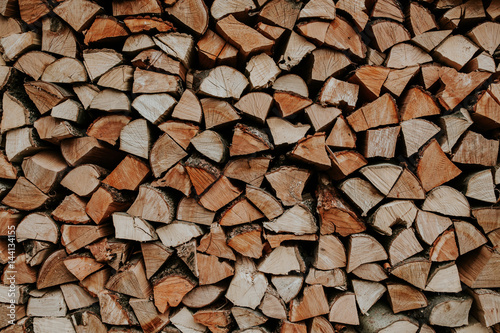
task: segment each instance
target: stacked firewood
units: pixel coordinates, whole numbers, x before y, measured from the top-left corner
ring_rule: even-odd
[[[0,0],[0,86],[1,100],[0,201],[0,333],[203,332],[362,332],[500,332],[500,210],[499,201],[500,168],[498,161],[500,130],[500,0],[420,0],[412,2],[389,0]]]

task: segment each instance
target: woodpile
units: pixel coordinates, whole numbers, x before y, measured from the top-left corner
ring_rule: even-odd
[[[500,163],[500,0],[485,0],[111,0],[0,0],[0,268],[0,333],[180,332],[185,333],[273,332],[286,333],[383,332],[500,332]]]

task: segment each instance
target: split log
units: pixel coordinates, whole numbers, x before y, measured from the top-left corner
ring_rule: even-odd
[[[432,123],[422,119],[410,119],[412,120],[403,121],[401,124],[402,132],[404,139],[406,150],[407,157],[415,153],[426,143],[437,134],[438,134],[440,130],[438,126]]]
[[[65,302],[69,310],[81,309],[87,307],[91,306],[93,304],[98,302],[97,298],[90,296],[83,288],[76,284],[65,284],[60,287],[64,297]]]
[[[283,117],[288,117],[298,113],[305,108],[312,104],[311,100],[305,97],[299,95],[295,93],[291,92],[276,91],[273,97],[280,112]]]
[[[64,264],[68,271],[75,276],[78,280],[82,281],[88,276],[94,273],[104,267],[104,264],[98,262],[93,258],[89,255],[84,255],[74,254],[64,259]]]
[[[419,235],[421,240],[430,245],[435,241],[437,237],[452,225],[452,221],[448,217],[442,216],[428,212],[421,210],[423,211],[418,211],[415,221],[415,228]]]
[[[136,98],[132,103],[132,107],[136,109],[144,118],[148,120],[154,124],[158,124],[164,121],[171,112],[173,108],[176,103],[174,98],[167,94],[152,94],[148,95],[142,95]]]
[[[490,77],[490,73],[484,72],[474,72],[466,74],[457,72],[455,69],[447,67],[440,67],[438,76],[445,88],[436,94],[436,96],[442,106],[447,109],[453,109],[473,90],[485,82]]]
[[[48,193],[54,189],[62,178],[67,168],[67,165],[61,155],[53,151],[45,151],[24,159],[22,166],[26,178],[44,192]]]
[[[275,275],[286,275],[293,271],[298,272],[304,272],[305,268],[305,264],[299,250],[296,246],[281,246],[276,248],[259,263],[257,269],[262,272]]]
[[[337,295],[332,299],[330,306],[329,319],[330,322],[334,322],[342,324],[359,325],[359,320],[357,312],[356,303],[356,295],[351,292],[344,292]]]
[[[158,332],[169,323],[168,312],[164,314],[159,313],[155,307],[153,301],[146,299],[131,299],[129,303],[134,312],[134,313],[144,332]]]
[[[312,234],[316,232],[318,228],[316,224],[316,219],[307,206],[301,204],[297,204],[283,213],[282,215],[271,221],[263,223],[264,227],[265,228],[271,231],[279,233],[292,233],[296,235]]]
[[[388,194],[398,179],[401,174],[403,170],[401,167],[391,164],[381,163],[383,164],[379,164],[366,166],[360,169],[360,173],[364,176],[382,193],[386,195]]]
[[[70,190],[74,193],[80,196],[89,196],[97,190],[100,185],[100,181],[108,172],[103,168],[96,165],[90,164],[85,164],[77,167],[68,172],[65,177],[61,180],[60,184]]]
[[[232,250],[226,242],[226,235],[222,227],[219,224],[215,223],[211,225],[210,232],[201,238],[200,243],[197,250],[203,252],[222,258],[233,260],[237,260]]]
[[[127,155],[118,165],[102,182],[119,190],[137,190],[139,186],[146,178],[150,174],[150,170],[148,166],[143,162],[139,159],[131,155]]]
[[[256,186],[260,186],[268,169],[269,165],[271,161],[270,157],[264,156],[263,157],[247,158],[241,158],[230,160],[227,164],[223,171],[225,176],[231,178],[240,180],[250,185]]]
[[[390,308],[382,302],[377,302],[366,315],[360,316],[360,332],[364,333],[373,332],[393,332],[402,331],[416,333],[419,329],[418,323],[406,315],[398,314],[394,314]]]
[[[84,42],[86,45],[101,44],[108,42],[115,42],[123,40],[124,38],[128,36],[128,32],[124,24],[119,22],[116,18],[109,16],[101,15],[103,16],[97,16],[90,27],[85,34]]]
[[[345,250],[343,245],[337,237],[333,235],[321,235],[319,238],[317,248],[315,249],[313,261],[312,265],[316,268],[322,270],[331,270],[337,268],[346,267],[346,259]]]
[[[19,210],[34,210],[40,208],[44,205],[49,201],[50,197],[41,191],[34,185],[24,177],[20,177],[12,188],[3,199],[1,203],[3,204]]]
[[[134,70],[133,79],[132,93],[170,93],[177,96],[182,93],[182,80],[176,76],[172,75],[148,71],[138,68]],[[103,76],[100,81],[105,77]]]
[[[323,287],[319,285],[313,285],[304,287],[303,294],[290,302],[289,319],[290,321],[295,322],[329,313],[329,308]]]
[[[349,78],[349,82],[359,85],[360,89],[360,95],[364,97],[368,100],[374,100],[380,96],[381,91],[382,87],[388,76],[390,72],[389,68],[378,66],[362,66],[357,69],[353,75]]]
[[[62,249],[54,252],[46,259],[40,269],[39,274],[37,281],[37,288],[41,289],[75,281],[78,280],[70,272],[65,266],[64,261],[67,257],[64,249]]]
[[[394,126],[390,127],[386,127],[377,129],[371,129],[365,132],[364,145],[362,148],[363,153],[366,158],[380,157],[387,158],[393,158],[395,154],[396,148],[397,139],[399,135],[400,130],[401,126]],[[384,141],[385,145],[380,144]]]
[[[245,69],[250,85],[251,90],[258,90],[262,89],[267,88],[272,85],[281,71],[270,56],[264,53],[262,53],[252,57],[248,62]]]
[[[203,233],[202,229],[197,225],[193,223],[178,221],[174,221],[174,222],[156,229],[158,236],[163,244],[168,247],[174,247],[180,245],[189,241],[194,238],[201,236]]]
[[[383,87],[388,90],[395,95],[400,96],[404,91],[409,82],[419,73],[419,66],[414,65],[405,68],[399,69],[391,69],[391,70],[385,82]],[[392,53],[394,56],[395,52]],[[396,50],[396,48],[393,49]]]
[[[232,184],[232,183],[226,176],[221,176],[200,199],[199,203],[204,207],[212,211],[216,211],[218,210],[239,196],[242,192],[239,188]]]
[[[199,132],[199,127],[189,123],[171,120],[170,120],[158,125],[161,130],[168,134],[174,141],[184,149],[187,149],[193,137],[195,137]]]
[[[453,188],[446,186],[439,186],[428,193],[427,197],[422,206],[422,209],[425,210],[439,213],[444,215],[453,216],[462,216],[466,217],[470,216],[470,207],[468,202],[464,195],[458,191]]]
[[[309,119],[312,125],[316,132],[323,131],[333,123],[338,116],[342,114],[338,108],[332,107],[323,107],[318,104],[312,104],[304,110]]]
[[[137,325],[139,324],[135,315],[129,305],[125,300],[125,296],[121,295],[121,294],[106,290],[102,290],[98,295],[99,299],[100,310],[102,322],[112,325]]]
[[[305,282],[310,285],[314,285],[317,284],[321,285],[325,287],[334,287],[338,289],[344,290],[346,288],[347,278],[345,272],[341,269],[336,269],[324,271],[315,269],[316,268],[311,268],[308,273]]]
[[[27,240],[24,244],[25,249],[26,253],[26,263],[32,266],[38,265],[43,263],[50,254],[56,249],[54,244],[49,243],[41,241]],[[3,260],[6,262],[9,260]]]
[[[405,229],[403,228],[393,233],[391,237],[387,246],[387,251],[391,265],[394,265],[424,250],[423,248],[416,238],[414,230],[410,228]],[[431,253],[431,261],[433,257]]]
[[[431,271],[428,278],[427,284],[424,290],[426,291],[441,292],[460,292],[462,288],[460,281],[459,273],[457,267],[454,262],[450,262],[437,265]]]
[[[159,187],[170,187],[175,189],[183,193],[184,195],[189,196],[191,192],[192,183],[186,170],[181,163],[178,163],[173,167],[161,178],[151,183],[152,186]]]
[[[112,239],[104,238],[88,246],[89,249],[98,262],[104,262],[117,271],[128,259],[131,252],[131,244],[114,238]],[[95,281],[99,281],[99,284],[104,288],[104,284],[107,280],[110,274],[108,269],[105,269],[94,274],[89,280],[89,285]]]
[[[191,308],[202,308],[207,306],[211,304],[221,297],[226,290],[225,287],[218,284],[212,285],[199,286],[195,288],[185,295],[182,301],[183,304]],[[235,309],[236,307],[231,308]]]
[[[129,295],[133,297],[142,298],[146,298],[150,296],[152,292],[152,289],[146,277],[144,263],[143,261],[133,257],[128,263],[109,279],[106,285],[107,289],[123,294]]]
[[[433,140],[423,148],[420,154],[420,159],[417,168],[417,174],[422,184],[423,190],[428,191],[447,182],[460,174],[461,170],[452,163],[444,153],[435,139]],[[429,170],[434,169],[438,166],[444,172],[437,174],[430,173]]]
[[[156,307],[160,313],[165,313],[170,307],[174,307],[180,304],[181,301],[184,296],[198,284],[192,275],[183,264],[178,261],[167,269],[159,273],[159,275],[152,277],[151,282],[153,286],[154,302]]]
[[[76,58],[78,41],[71,29],[56,17],[46,17],[42,19],[42,43],[41,47],[42,51],[58,54],[67,57]]]
[[[198,264],[199,282],[200,285],[207,285],[216,283],[229,277],[234,275],[234,269],[227,261],[221,261],[215,256],[198,253],[196,255]]]
[[[15,60],[27,51],[34,49],[41,45],[41,40],[39,36],[33,31],[28,31],[30,32],[18,33],[9,35],[0,39],[0,45],[3,50],[3,58],[7,61],[11,61]]]
[[[177,209],[177,213],[176,218],[179,220],[200,224],[207,225],[211,225],[216,214],[206,209],[202,206],[198,204],[194,198],[182,198],[179,202]]]
[[[397,112],[397,108],[394,100],[388,93],[377,99],[373,102],[366,105],[352,113],[347,119],[353,130],[357,132],[384,125],[397,124],[399,120]]]
[[[43,144],[38,137],[36,132],[33,128],[29,127],[20,128],[8,131],[5,137],[5,151],[7,158],[10,162],[19,162],[25,157],[33,154],[45,148]]]
[[[280,68],[284,70],[290,70],[297,65],[310,53],[316,48],[314,44],[307,41],[307,39],[292,31],[289,37],[283,53],[278,63]]]
[[[8,92],[4,92],[2,102],[3,112],[1,124],[1,129],[2,133],[6,132],[6,131],[22,127],[25,125],[32,125],[36,118],[33,107],[24,100],[20,95],[14,93]]]
[[[16,234],[16,238],[18,242],[22,242],[29,239],[48,242],[55,244],[57,244],[59,237],[59,226],[52,220],[48,214],[40,213],[32,213],[25,217],[17,226]]]
[[[103,11],[102,7],[90,1],[86,0],[72,0],[62,3],[54,9],[54,13],[55,13],[71,26],[75,31],[80,32],[89,27],[96,16]]]
[[[382,52],[386,51],[388,49],[394,45],[408,40],[411,38],[410,34],[407,30],[402,24],[387,20],[380,20],[374,22],[369,28],[372,35],[373,35],[377,49]]]
[[[441,295],[429,299],[429,305],[426,309],[425,314],[429,318],[429,322],[431,325],[435,325],[451,327],[457,327],[468,324],[468,316],[472,303],[472,298],[466,295],[460,296],[455,296]]]
[[[368,10],[365,3],[361,1],[352,2],[344,0],[340,0],[336,5],[336,10],[340,10],[345,12],[351,16],[358,30],[363,31],[369,19]]]
[[[345,150],[331,153],[330,156],[332,160],[332,172],[329,173],[333,178],[337,180],[342,179],[354,172],[360,168],[367,164],[366,159],[359,153],[355,151]]]
[[[305,125],[299,124],[295,125],[291,123],[284,119],[276,117],[270,117],[266,121],[271,133],[273,140],[274,145],[278,146],[290,144],[294,144],[304,137],[310,127],[309,125]]]
[[[245,224],[234,228],[228,233],[227,238],[227,245],[235,251],[241,254],[246,257],[251,258],[257,259],[262,257],[264,245],[261,238],[262,236],[262,227],[257,224]]]
[[[273,83],[272,88],[277,91],[286,91],[293,92],[301,96],[305,97],[309,97],[309,91],[306,82],[299,76],[295,74],[287,74],[281,76]]]
[[[219,66],[212,69],[195,73],[194,75],[193,88],[194,91],[201,94],[213,97],[224,98],[239,98],[249,83],[245,76],[233,68],[226,66]]]
[[[413,37],[411,41],[426,52],[430,52],[436,48],[439,44],[449,36],[452,30],[438,30],[436,31],[428,31],[414,37]]]
[[[246,195],[247,199],[251,201],[269,220],[273,219],[283,214],[284,210],[279,201],[270,194],[264,190],[255,186],[247,185],[246,190]]]
[[[356,135],[349,126],[347,122],[344,117],[340,115],[337,119],[326,141],[327,145],[334,148],[342,148],[351,149],[356,148]]]
[[[343,73],[351,64],[351,62],[349,58],[341,52],[332,50],[325,48],[318,48],[313,50],[309,56],[308,65],[309,70],[307,76],[307,82],[318,84],[322,83],[330,77]]]
[[[113,223],[115,231],[115,237],[119,239],[125,239],[139,241],[143,242],[148,241],[153,241],[158,239],[158,236],[152,226],[142,218],[131,216],[125,213],[118,213],[116,212],[112,214]]]
[[[51,110],[55,106],[60,103],[72,96],[70,92],[66,90],[61,87],[51,83],[40,81],[34,81],[30,82],[27,82],[23,85],[26,92],[42,115]]]
[[[433,14],[425,7],[418,3],[411,3],[408,10],[410,26],[414,36],[420,35],[428,31],[433,29],[438,28],[436,21]]]
[[[476,219],[479,225],[483,229],[486,234],[492,231],[500,228],[498,217],[500,213],[500,211],[495,207],[479,208],[472,209],[472,214]]]
[[[335,232],[344,237],[353,234],[364,231],[366,228],[364,224],[347,202],[342,197],[327,178],[324,176],[320,176],[318,186],[316,193],[318,200],[316,209],[320,217],[320,233],[323,235],[330,234]]]
[[[127,213],[133,216],[138,216],[149,221],[167,223],[167,224],[173,221],[175,214],[175,205],[173,196],[156,188],[146,184],[142,184],[139,189],[139,193],[134,202],[127,211]]]
[[[346,194],[351,200],[357,206],[362,210],[362,216],[366,216],[370,210],[380,202],[385,197],[370,183],[360,178],[350,178],[345,181],[339,186],[340,190]]]
[[[362,314],[366,314],[375,303],[382,297],[386,290],[390,293],[389,284],[387,288],[381,284],[376,282],[372,282],[360,280],[354,280],[353,278],[352,283],[356,301],[360,310]]]
[[[325,318],[320,316],[313,318],[311,324],[311,331],[318,332],[327,333],[331,333],[335,332],[333,327],[331,323]]]
[[[385,0],[378,0],[375,4],[372,9],[371,16],[373,18],[387,18],[391,19],[395,21],[402,22],[404,21],[404,17],[403,12],[398,2]]]
[[[453,229],[445,231],[442,235],[437,237],[431,248],[429,253],[431,261],[449,261],[457,259],[458,255],[458,248],[455,239],[455,234]]]
[[[151,149],[150,154],[150,162],[152,171],[155,177],[159,177],[166,171],[176,164],[176,163],[187,155],[186,153],[168,134],[164,134],[157,140]]]
[[[321,104],[325,104],[330,105],[341,107],[345,106],[349,109],[353,109],[356,105],[358,99],[359,87],[358,85],[338,80],[331,76],[324,84],[321,90],[319,95],[318,100]]]
[[[113,16],[135,15],[140,14],[161,14],[161,7],[157,2],[153,1],[141,1],[140,5],[133,2],[127,1],[122,2],[113,2],[112,5]]]
[[[452,36],[445,39],[439,46],[434,49],[434,55],[436,59],[444,64],[459,70],[470,60],[479,48],[465,37],[460,35]]]
[[[67,313],[67,309],[65,301],[61,290],[54,290],[46,293],[40,297],[30,297],[26,310],[26,314],[29,316],[44,317],[54,316],[52,317],[64,317]]]
[[[355,234],[350,236],[349,240],[349,244],[347,252],[347,272],[349,273],[355,269],[362,264],[374,262],[387,259],[387,253],[379,242],[373,237],[367,234],[359,233],[361,234]]]
[[[49,318],[34,318],[32,324],[32,328],[34,332],[38,332],[43,333],[49,332],[53,330],[58,330],[62,332],[66,332],[70,333],[74,332],[74,328],[70,319],[66,317],[56,317],[52,318],[48,317]]]
[[[195,148],[199,152],[210,159],[217,163],[223,162],[227,156],[227,145],[225,141],[218,133],[213,131],[208,130],[200,133],[191,139],[191,143]]]
[[[141,243],[141,249],[144,259],[145,271],[147,279],[150,279],[167,260],[173,253],[173,250],[165,246],[160,242],[150,242],[146,243]]]
[[[272,171],[268,172],[265,177],[266,179],[271,185],[275,191],[278,198],[282,201],[285,206],[290,206],[302,201],[302,191],[311,174],[309,170],[304,169],[300,169],[296,167],[288,167],[284,166]]]
[[[101,185],[92,195],[86,207],[86,212],[91,219],[97,224],[99,224],[108,219],[114,212],[118,212],[124,210],[130,206],[130,201],[129,197],[124,195],[115,189],[106,185]]]
[[[226,209],[222,214],[221,218],[219,222],[221,226],[232,226],[252,222],[260,219],[264,217],[260,211],[255,208],[248,200],[242,198],[241,200],[237,200]]]
[[[492,176],[491,170],[484,170],[468,175],[464,182],[465,188],[464,192],[467,197],[487,202],[494,203],[497,201],[494,189],[493,174]]]
[[[226,298],[230,300],[235,306],[244,307],[255,309],[261,302],[267,289],[268,283],[267,279],[264,274],[258,271],[253,261],[246,257],[238,255],[235,266],[235,274],[226,293]],[[238,325],[241,322],[237,319]],[[248,280],[247,276],[252,278]],[[245,297],[241,297],[241,295],[245,295]]]
[[[468,293],[473,297],[474,301],[471,311],[471,314],[477,318],[483,325],[488,327],[499,322],[500,318],[498,318],[498,315],[495,310],[498,305],[500,295],[496,292],[492,290],[486,289],[467,289]]]
[[[453,162],[469,164],[478,164],[486,166],[493,166],[496,162],[498,151],[499,142],[496,140],[489,140],[477,133],[470,131],[468,131],[459,145],[452,159]],[[471,149],[472,145],[482,148]]]
[[[110,225],[103,224],[105,225],[94,226],[90,225],[61,225],[61,244],[65,247],[68,254],[72,253],[101,238],[111,235],[113,231]]]
[[[472,251],[461,257],[457,264],[460,276],[460,280],[468,286],[472,288],[495,288],[498,284],[493,277],[498,274],[499,266],[495,263],[498,260],[499,252],[485,245],[473,251]],[[478,260],[482,260],[479,263]]]

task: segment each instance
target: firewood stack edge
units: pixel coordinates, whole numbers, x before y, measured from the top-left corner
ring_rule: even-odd
[[[500,332],[500,166],[498,162],[500,131],[500,0],[308,0],[0,0],[0,201],[0,333],[125,333],[146,332],[218,333],[449,332]]]

